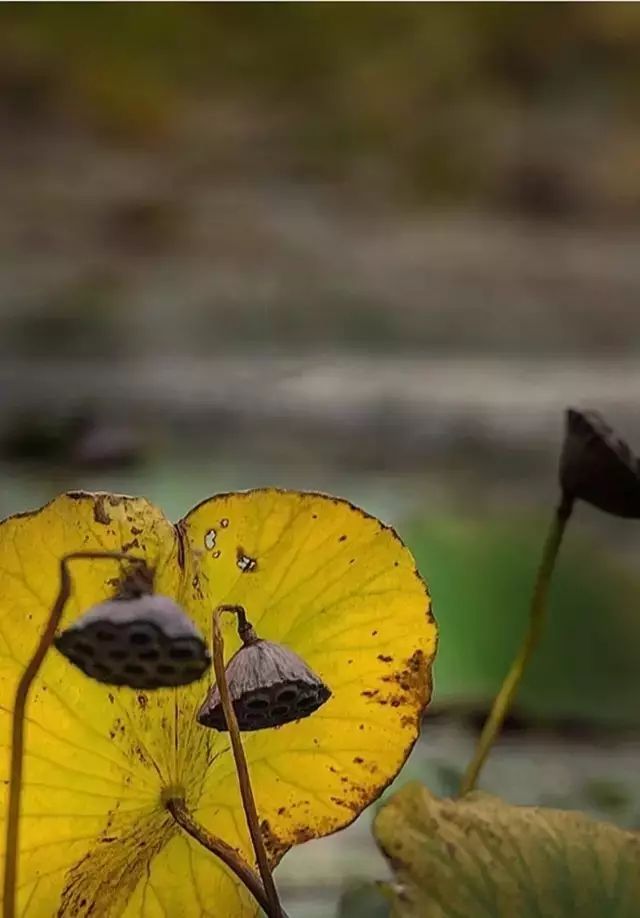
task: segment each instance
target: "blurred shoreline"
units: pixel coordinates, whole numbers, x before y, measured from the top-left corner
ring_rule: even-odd
[[[198,176],[192,187],[169,193],[162,186],[172,178],[156,167],[154,182],[131,183],[127,156],[121,154],[115,174],[103,175],[112,154],[102,151],[93,165],[88,153],[74,164],[61,163],[62,174],[45,179],[51,164],[37,162],[4,193],[0,225],[0,291],[1,355],[39,358],[56,353],[65,358],[182,354],[198,357],[280,349],[312,353],[337,347],[362,353],[497,356],[512,358],[576,356],[593,359],[637,356],[640,349],[639,262],[640,233],[635,227],[593,226],[491,216],[427,208],[399,213],[381,202],[367,209],[334,188],[272,181],[235,187],[212,176]]]
[[[426,460],[441,458],[473,446],[539,461],[561,441],[564,409],[569,405],[600,409],[632,443],[640,441],[640,368],[636,360],[522,359],[372,355],[332,352],[306,355],[264,353],[203,357],[170,357],[75,360],[4,360],[0,366],[0,430],[22,411],[54,412],[60,418],[87,404],[99,415],[140,428],[161,425],[160,435],[183,437],[186,441],[224,443],[256,440],[264,447],[264,435],[271,433],[275,453],[301,440],[329,456],[332,449],[350,448],[353,458],[377,447],[383,468],[386,450],[393,451],[395,469],[409,468]],[[377,456],[369,456],[375,468]]]

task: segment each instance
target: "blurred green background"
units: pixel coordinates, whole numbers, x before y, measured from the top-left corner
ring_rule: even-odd
[[[567,404],[600,409],[629,441],[640,446],[640,169],[640,10],[635,4],[104,4],[4,4],[0,17],[0,513],[36,506],[65,488],[85,487],[144,493],[177,519],[196,501],[219,490],[272,484],[337,492],[394,523],[414,552],[431,590],[441,633],[433,713],[405,774],[424,777],[434,789],[452,793],[482,717],[523,631],[531,582],[557,494],[556,466]],[[580,507],[567,535],[553,587],[551,623],[522,691],[510,731],[487,773],[487,785],[517,801],[576,806],[639,826],[640,628],[639,527]],[[289,855],[279,873],[290,904],[305,917],[333,915],[344,880],[384,873],[367,838],[366,816],[351,831]]]

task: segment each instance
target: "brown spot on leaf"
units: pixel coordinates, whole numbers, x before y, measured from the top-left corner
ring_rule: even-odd
[[[387,700],[392,707],[403,705],[414,707],[416,702],[420,702],[424,699],[425,689],[429,687],[430,675],[424,664],[425,658],[423,651],[418,648],[407,661],[404,668],[382,677],[381,681],[387,684],[396,686],[401,690]]]
[[[354,756],[353,762],[356,764],[362,764],[364,763],[364,759],[358,756],[356,756],[355,758]]]
[[[366,762],[361,758],[358,759],[358,764],[361,764],[366,771],[373,775],[377,773],[379,769],[375,762]]]
[[[344,799],[336,796],[331,796],[332,802],[338,806],[347,809],[353,813],[359,814],[363,807],[360,794],[358,793],[356,797]],[[358,790],[353,785],[350,789],[351,792]]]
[[[153,767],[153,762],[149,757],[147,753],[140,744],[135,744],[132,749],[132,751],[135,756],[141,764],[147,767]]]
[[[109,525],[111,522],[111,517],[105,507],[105,503],[106,495],[97,495],[94,500],[93,515],[95,522],[104,525]]]
[[[299,827],[296,827],[293,832],[294,845],[302,844],[316,837],[316,833],[310,828],[306,826]]]
[[[277,863],[281,857],[288,848],[288,845],[283,843],[276,833],[272,831],[270,824],[268,820],[263,820],[260,824],[260,828],[268,858],[271,864]]]
[[[184,520],[180,520],[174,527],[177,544],[177,562],[181,570],[184,570],[185,562],[185,534],[184,529],[186,524]]]
[[[147,875],[151,862],[178,830],[174,820],[166,813],[161,811],[148,815],[118,813],[112,810],[108,815],[102,831],[98,833],[88,852],[67,869],[57,911],[57,918],[106,918],[110,915],[123,913],[133,892],[143,877]]]
[[[340,536],[338,540],[339,542],[343,542],[347,540],[347,536],[343,534],[343,535]]]
[[[330,798],[332,802],[341,807],[345,807],[352,810],[352,803],[346,801],[339,797],[335,796],[331,796]]]
[[[377,657],[378,660],[382,662],[387,663],[393,662],[393,657],[388,655],[379,654]]]

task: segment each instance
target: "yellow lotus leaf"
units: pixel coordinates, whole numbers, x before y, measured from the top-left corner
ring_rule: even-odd
[[[476,792],[459,800],[439,799],[421,785],[413,782],[394,795],[375,817],[374,832],[395,873],[392,912],[393,918],[493,918],[499,916],[526,918],[636,918],[640,913],[640,836],[606,823],[599,823],[578,812],[510,805],[496,797]]]
[[[430,673],[437,640],[427,594],[410,555],[393,531],[346,502],[325,496],[268,489],[217,496],[200,504],[175,526],[144,499],[77,493],[62,496],[38,511],[9,518],[0,525],[0,742],[4,748],[1,811],[4,819],[12,706],[16,683],[36,645],[59,585],[58,564],[62,554],[80,550],[119,550],[143,557],[156,571],[155,589],[178,600],[205,635],[210,635],[212,610],[221,603],[242,604],[261,637],[283,643],[304,658],[333,692],[328,702],[310,717],[278,728],[243,735],[266,846],[273,864],[294,844],[341,829],[381,792],[403,764],[417,736],[422,712],[430,694]],[[168,797],[182,795],[195,818],[254,863],[227,735],[198,725],[195,715],[209,688],[209,677],[187,687],[143,692],[97,684],[52,649],[45,661],[28,703],[20,840],[18,914],[27,918],[102,916],[225,916],[255,916],[256,903],[226,867],[178,827],[164,805]],[[113,594],[121,572],[113,560],[72,561],[73,593],[63,615],[62,629],[98,601]],[[232,616],[224,616],[226,658],[240,646]]]

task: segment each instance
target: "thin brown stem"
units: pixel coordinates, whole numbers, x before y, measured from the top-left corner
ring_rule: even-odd
[[[135,563],[145,563],[142,559],[123,553],[102,551],[90,552],[79,551],[67,554],[60,560],[60,588],[47,622],[34,653],[21,676],[16,690],[12,718],[12,734],[6,832],[5,862],[3,884],[3,918],[15,918],[15,899],[17,878],[20,806],[24,756],[24,732],[26,707],[30,690],[53,640],[65,606],[71,592],[71,581],[68,565],[71,560],[88,559],[108,559],[123,560]]]
[[[263,885],[268,899],[270,918],[283,918],[283,914],[269,864],[260,828],[257,810],[250,779],[247,761],[245,756],[238,723],[230,696],[224,661],[224,645],[220,624],[221,614],[226,611],[237,612],[238,607],[220,606],[213,613],[213,661],[220,698],[231,742],[245,815]],[[240,620],[240,624],[248,625],[245,617]]]
[[[530,660],[542,634],[547,614],[547,600],[551,578],[566,526],[573,507],[573,498],[564,495],[556,511],[544,547],[542,557],[538,570],[530,606],[528,630],[505,678],[496,696],[478,741],[474,755],[466,771],[461,784],[460,795],[467,794],[475,788],[480,773],[499,734],[506,716],[511,706]]]
[[[254,643],[257,639],[257,635],[253,626],[247,617],[245,608],[240,605],[226,604],[218,607],[217,611],[221,613],[226,612],[234,614],[237,619],[237,632],[242,641],[245,646],[249,644]]]
[[[271,917],[270,905],[261,879],[245,860],[239,855],[237,851],[222,839],[210,833],[194,819],[188,810],[183,799],[174,798],[167,801],[166,806],[176,821],[187,833],[221,860],[240,880],[252,894],[262,909]]]

